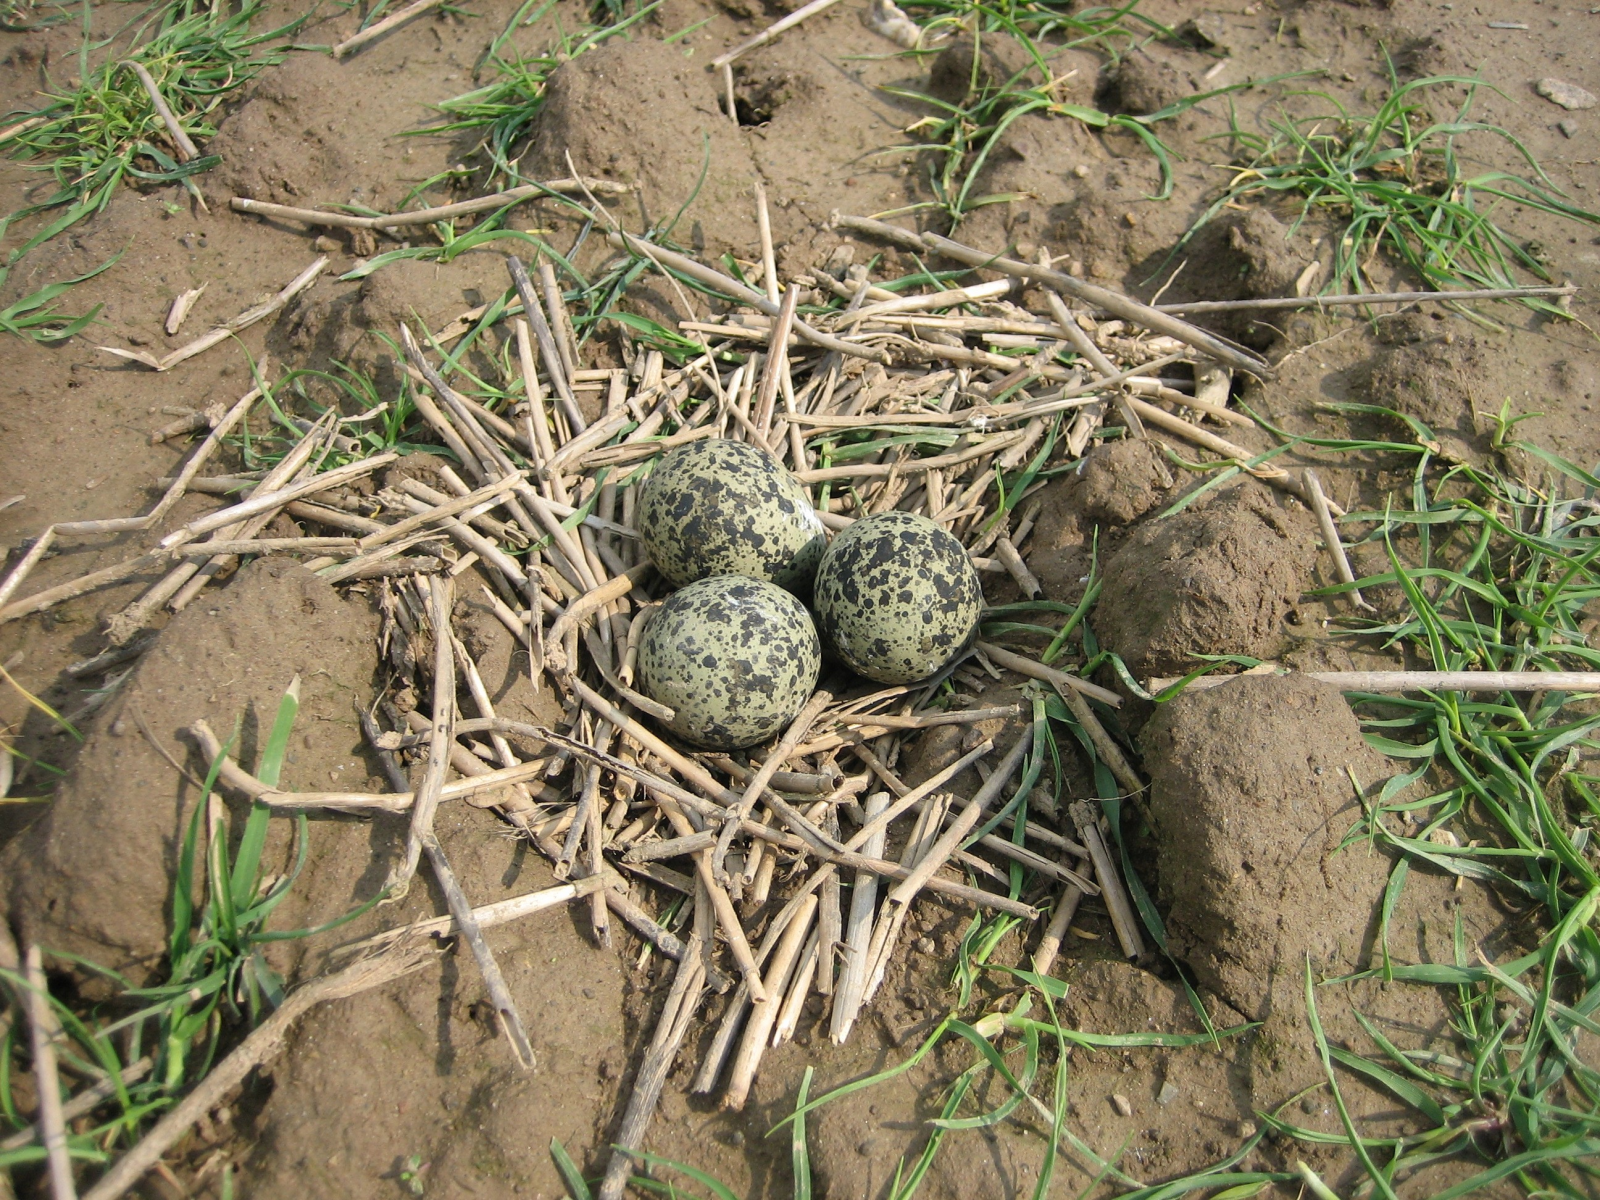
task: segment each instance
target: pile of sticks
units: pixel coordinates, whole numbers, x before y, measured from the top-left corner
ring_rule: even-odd
[[[185,423],[209,431],[146,515],[54,526],[35,541],[0,585],[0,621],[16,619],[109,583],[157,575],[143,595],[109,619],[110,649],[72,670],[103,673],[137,655],[157,614],[180,608],[247,554],[300,554],[324,579],[376,591],[384,616],[383,651],[415,703],[377,705],[364,724],[392,785],[387,793],[299,792],[270,787],[224,758],[222,784],[277,808],[404,814],[410,834],[387,888],[401,894],[425,856],[450,901],[451,917],[422,932],[458,934],[471,946],[516,1056],[531,1068],[534,1052],[481,929],[548,903],[587,902],[596,941],[609,942],[613,916],[678,964],[616,1143],[638,1148],[673,1060],[706,995],[728,996],[693,1088],[741,1108],[767,1048],[795,1035],[811,995],[821,996],[830,1036],[844,1042],[906,948],[905,925],[920,896],[1031,920],[1055,903],[1035,964],[1047,972],[1080,898],[1101,896],[1126,955],[1143,953],[1137,922],[1104,842],[1097,807],[1077,802],[1058,814],[1051,791],[1036,787],[1048,729],[1030,704],[983,705],[976,699],[1008,670],[1060,695],[1128,793],[1143,785],[1088,703],[1117,706],[1118,695],[1020,651],[981,641],[938,677],[915,687],[874,688],[831,676],[774,744],[747,754],[707,754],[674,742],[652,722],[671,713],[633,688],[638,639],[663,588],[632,530],[639,483],[659,455],[700,437],[730,437],[763,446],[786,463],[831,529],[891,508],[923,513],[958,536],[980,569],[1034,599],[1042,593],[1024,558],[1040,508],[1038,468],[1078,458],[1111,416],[1130,437],[1158,432],[1242,462],[1252,456],[1199,422],[1250,423],[1226,406],[1232,369],[1267,373],[1261,359],[1173,316],[1052,271],[870,221],[838,217],[842,228],[1000,271],[997,281],[913,296],[879,289],[858,267],[796,279],[781,291],[765,219],[757,290],[702,263],[614,230],[618,250],[736,302],[680,328],[702,351],[671,370],[660,351],[634,347],[627,368],[587,369],[554,270],[508,261],[516,302],[501,317],[518,375],[501,383],[522,402],[496,412],[449,386],[437,358],[470,321],[423,339],[400,329],[415,408],[457,464],[438,468],[438,487],[396,475],[385,486],[351,489],[397,459],[392,451],[354,459],[342,416],[331,409],[268,472],[202,477],[199,469],[247,417],[263,388]],[[547,856],[564,883],[559,898],[475,910],[432,830],[439,804],[458,800],[494,809]],[[452,625],[456,601],[473,584],[564,707],[561,721],[541,726],[496,712],[478,666]],[[57,537],[154,530],[187,491],[228,495],[228,506],[186,522],[122,564],[13,600]],[[903,753],[927,728],[965,726],[959,757],[915,787],[899,774]],[[798,313],[802,297],[845,296],[844,311],[810,323]],[[680,896],[667,917],[641,903],[639,883]],[[600,1195],[620,1196],[631,1160],[619,1150]],[[219,741],[203,722],[189,732],[208,761],[223,757]],[[266,536],[279,514],[320,533]],[[1300,478],[1252,466],[1268,483],[1302,494]],[[970,770],[982,781],[969,799],[952,788]],[[1041,312],[1022,307],[1023,285],[1046,300]],[[996,478],[1032,479],[1002,498]],[[1028,881],[1019,896],[1010,885],[1015,863]],[[405,770],[407,753],[422,760],[415,784]]]

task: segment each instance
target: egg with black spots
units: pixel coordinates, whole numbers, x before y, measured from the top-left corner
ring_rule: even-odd
[[[684,739],[712,749],[731,750],[762,742],[786,728],[813,694],[821,667],[821,643],[809,613],[791,593],[767,581],[721,574],[689,584],[668,597],[650,619],[639,645],[638,668],[641,690],[651,698],[676,711],[669,727]]]
[[[774,456],[759,447],[726,439],[705,439],[681,446],[664,457],[644,485],[635,524],[647,553],[662,575],[676,587],[720,574],[736,574],[771,582],[804,595],[826,546],[826,533],[804,490]]]
[[[896,685],[920,682],[936,674],[972,643],[984,604],[978,575],[960,542],[927,517],[894,510],[860,519],[835,536],[819,566],[815,582],[814,609],[819,630],[829,649],[852,670],[875,681]]]

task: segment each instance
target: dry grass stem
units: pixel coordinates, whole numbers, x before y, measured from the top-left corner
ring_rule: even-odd
[[[534,291],[532,282],[523,263],[514,255],[507,258],[508,270],[534,334],[547,375],[572,432],[581,433],[587,426],[578,407],[564,363],[549,320]],[[547,473],[551,468],[547,463],[544,469]]]
[[[787,926],[762,979],[764,993],[759,996],[752,986],[753,1006],[729,1073],[729,1079],[722,1102],[725,1109],[738,1112],[743,1109],[790,979],[811,926],[818,902],[815,895],[807,895],[797,914]]]
[[[599,891],[606,885],[600,875],[592,875],[509,899],[474,908],[471,913],[479,929],[489,929],[553,907],[558,907]],[[430,937],[445,938],[456,936],[461,928],[454,915],[419,921],[366,938],[341,949],[341,953],[366,953],[387,948],[398,943]]]
[[[535,1067],[535,1057],[527,1039],[519,1013],[494,956],[487,944],[470,903],[450,867],[437,837],[429,827],[421,835],[422,846],[428,857],[436,879],[446,898],[457,931],[470,947],[499,1021],[521,1066],[528,1071]]]
[[[166,535],[158,542],[158,546],[165,550],[248,517],[276,510],[290,501],[338,487],[355,479],[364,477],[399,458],[396,452],[385,452],[312,476],[302,482],[276,490],[256,492],[246,501],[195,520]]]
[[[693,259],[646,242],[620,231],[615,231],[607,236],[609,242],[620,249],[626,249],[664,267],[669,267],[708,287],[732,296],[772,316],[777,316],[779,306],[731,277],[704,265]],[[819,331],[797,318],[794,323],[795,331],[806,340],[825,349],[886,364],[890,360],[883,351],[856,343],[844,341]]]
[[[1032,970],[1041,975],[1049,975],[1059,952],[1060,947],[1072,919],[1084,894],[1078,886],[1072,883],[1068,883],[1063,886],[1050,922],[1032,959]]]

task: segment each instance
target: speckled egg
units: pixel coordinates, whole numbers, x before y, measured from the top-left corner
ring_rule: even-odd
[[[818,568],[813,604],[820,632],[831,650],[854,671],[886,684],[911,684],[933,676],[969,644],[976,632],[984,601],[978,575],[961,544],[933,521],[918,515],[893,510],[856,521],[835,537]]]
[[[718,574],[736,574],[769,581],[804,595],[826,546],[825,530],[802,488],[771,454],[754,446],[725,439],[705,439],[676,448],[657,465],[644,487],[635,523],[647,552],[659,571],[677,587]]]
[[[733,575],[721,575],[693,582],[670,596],[651,619],[639,646],[638,667],[643,692],[676,711],[671,730],[693,742],[714,749],[738,749],[765,740],[785,728],[813,694],[821,666],[821,644],[808,611],[792,594],[769,582]]]

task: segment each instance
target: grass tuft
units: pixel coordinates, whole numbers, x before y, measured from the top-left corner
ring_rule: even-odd
[[[156,107],[132,68],[134,62],[147,69],[166,103],[190,137],[205,138],[216,133],[209,121],[222,103],[261,70],[284,59],[284,50],[266,48],[301,26],[310,13],[268,31],[254,34],[250,26],[263,7],[254,0],[236,8],[203,0],[180,0],[152,6],[100,41],[90,31],[94,9],[85,4],[75,84],[46,92],[39,108],[9,115],[0,153],[35,162],[53,175],[57,188],[44,199],[0,218],[0,238],[17,222],[41,215],[47,219],[0,262],[0,286],[13,266],[34,248],[104,208],[123,182],[147,185],[180,184],[199,197],[192,178],[220,162],[213,154],[182,162]],[[67,338],[87,325],[95,316],[62,318],[47,307],[62,291],[98,272],[49,285],[0,313],[0,330],[43,342]]]
[[[1519,241],[1496,221],[1497,209],[1516,205],[1586,224],[1600,224],[1600,215],[1567,201],[1520,140],[1503,127],[1469,118],[1481,80],[1459,76],[1433,76],[1401,84],[1391,66],[1391,91],[1373,114],[1357,116],[1327,92],[1302,93],[1323,103],[1320,112],[1307,116],[1282,115],[1268,121],[1268,133],[1247,132],[1235,121],[1229,137],[1240,152],[1227,186],[1196,222],[1174,253],[1201,227],[1225,209],[1247,201],[1279,198],[1299,205],[1295,227],[1314,213],[1328,212],[1338,224],[1329,289],[1337,293],[1385,290],[1369,278],[1374,258],[1381,251],[1434,289],[1517,287],[1519,271],[1546,282],[1552,278],[1537,247]],[[1526,168],[1523,174],[1494,170],[1468,173],[1463,144],[1468,137],[1509,147]],[[1467,93],[1452,116],[1436,121],[1429,107],[1443,102],[1442,88],[1463,86]],[[1521,302],[1552,315],[1568,315],[1545,299],[1529,298]]]

